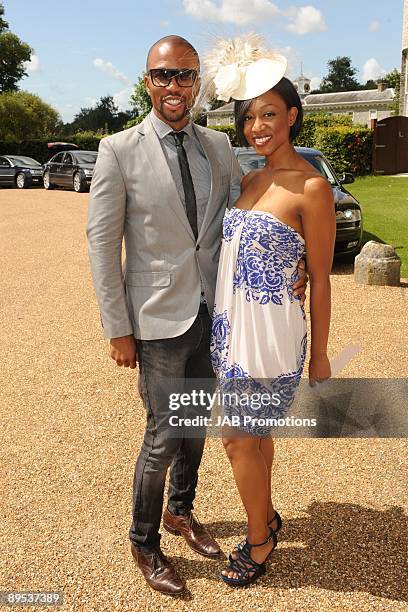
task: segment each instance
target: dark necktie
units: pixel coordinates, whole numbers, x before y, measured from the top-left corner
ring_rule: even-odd
[[[182,180],[185,197],[185,203],[187,216],[195,237],[197,240],[198,234],[196,197],[186,152],[182,142],[186,133],[182,131],[180,132],[172,132],[175,141],[178,159]]]

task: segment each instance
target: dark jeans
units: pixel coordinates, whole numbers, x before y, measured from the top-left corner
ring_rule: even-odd
[[[147,415],[147,424],[143,443],[135,468],[133,487],[133,501],[132,508],[133,520],[129,533],[130,539],[137,548],[151,548],[160,543],[159,531],[162,512],[165,481],[168,469],[171,465],[168,494],[168,507],[174,514],[192,509],[198,477],[198,472],[205,441],[205,428],[199,437],[193,437],[183,434],[177,434],[167,426],[169,414],[169,386],[163,385],[163,381],[178,380],[183,379],[188,390],[188,378],[214,378],[209,349],[211,330],[211,319],[206,308],[200,307],[200,312],[189,330],[179,337],[157,340],[137,340],[137,346],[139,361],[139,390],[143,399]]]

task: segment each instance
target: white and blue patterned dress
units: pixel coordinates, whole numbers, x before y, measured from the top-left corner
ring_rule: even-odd
[[[283,416],[291,404],[302,373],[306,353],[307,329],[305,313],[298,297],[293,296],[292,285],[297,279],[297,265],[305,250],[305,241],[294,229],[280,221],[269,212],[258,210],[246,210],[234,207],[226,211],[223,223],[223,235],[216,290],[210,351],[213,366],[221,391],[227,399],[223,401],[224,415],[230,419],[235,415],[235,425],[253,435],[268,435],[273,427],[273,420]],[[256,402],[237,401],[236,392],[246,399],[260,393],[272,394],[276,400],[261,406]],[[276,402],[277,392],[280,400]]]

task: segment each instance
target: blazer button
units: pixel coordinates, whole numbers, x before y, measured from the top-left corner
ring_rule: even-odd
[[[200,249],[200,245],[196,245],[196,251],[199,251]]]

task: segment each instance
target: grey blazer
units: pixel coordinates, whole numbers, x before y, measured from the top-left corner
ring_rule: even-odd
[[[201,290],[201,277],[210,314],[213,306],[222,228],[222,220],[226,208],[232,206],[239,195],[241,172],[227,135],[194,124],[195,132],[208,159],[211,170],[211,191],[204,219],[196,242],[157,135],[148,116],[141,124],[101,140],[90,192],[89,212],[87,232],[91,269],[105,337],[112,338],[133,334],[140,339],[158,339],[179,336],[191,326],[198,312]],[[122,267],[122,245],[125,241],[126,259]]]

